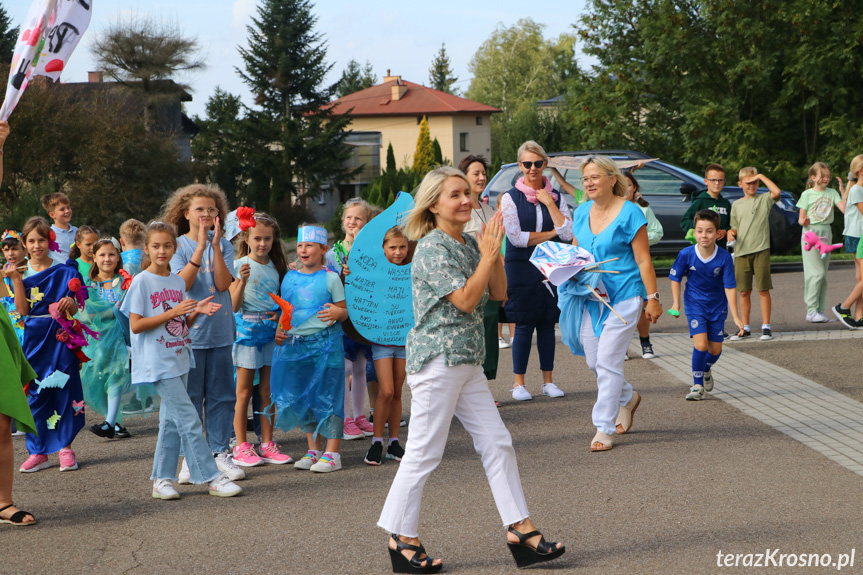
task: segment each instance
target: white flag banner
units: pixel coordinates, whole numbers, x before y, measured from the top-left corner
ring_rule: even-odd
[[[65,68],[69,58],[89,25],[92,9],[92,0],[34,0],[22,26],[11,64],[5,99],[0,110],[0,120],[7,121],[27,87],[32,76],[37,75],[47,76],[56,82]]]

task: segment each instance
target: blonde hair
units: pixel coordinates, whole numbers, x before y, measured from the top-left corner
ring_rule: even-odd
[[[174,244],[175,253],[177,248],[177,234],[173,225],[160,221],[155,221],[150,223],[146,232],[145,243],[146,245],[153,234],[158,233],[166,233],[171,237]],[[142,270],[147,270],[151,263],[149,254],[145,252],[142,258],[141,267]],[[170,262],[167,267],[168,271],[171,271]]]
[[[211,184],[192,184],[179,189],[170,196],[164,205],[160,219],[176,228],[177,235],[186,235],[190,230],[190,225],[185,216],[193,199],[199,197],[206,197],[214,200],[218,212],[217,216],[222,225],[229,211],[227,198],[225,194],[218,186]]]
[[[613,188],[613,195],[625,198],[628,193],[627,186],[623,176],[614,160],[605,156],[597,155],[595,156],[589,156],[585,161],[581,168],[583,173],[584,167],[590,164],[594,165],[603,173],[607,176],[616,178]]]
[[[367,202],[359,198],[351,198],[344,204],[341,221],[342,232],[348,233],[344,225],[344,216],[349,209],[360,208],[363,212],[363,216],[365,219],[365,223],[367,223],[376,215],[372,206]]]
[[[529,152],[533,153],[542,157],[545,162],[548,162],[548,157],[545,151],[539,144],[534,141],[530,140],[525,142],[518,148],[517,155],[517,160],[520,161],[524,153]]]
[[[458,169],[448,166],[442,166],[428,172],[420,184],[414,200],[416,205],[406,216],[403,230],[408,239],[416,240],[420,239],[437,227],[435,217],[429,208],[437,203],[446,180],[452,177],[461,179],[470,190],[470,183],[465,174]]]
[[[745,178],[751,176],[758,174],[758,170],[754,167],[745,167],[740,169],[738,175],[738,180],[741,181]]]
[[[147,227],[140,221],[136,219],[128,219],[119,227],[119,233],[124,242],[131,247],[141,247],[146,241]]]
[[[863,170],[863,154],[854,157],[851,162],[850,167],[850,171],[853,176],[853,178],[849,175],[849,180],[853,180],[858,183],[859,177],[859,173],[862,168]]]
[[[806,188],[804,189],[809,189],[813,187],[812,177],[816,176],[820,173],[830,171],[829,167],[826,163],[822,162],[816,162],[809,168],[808,172]]]
[[[287,271],[288,267],[287,257],[281,239],[280,228],[276,220],[264,212],[256,212],[254,216],[256,223],[269,227],[273,230],[273,243],[268,256],[277,271],[280,283]],[[235,258],[246,257],[249,253],[249,248],[248,244],[249,230],[254,228],[250,228],[242,232],[235,241]]]

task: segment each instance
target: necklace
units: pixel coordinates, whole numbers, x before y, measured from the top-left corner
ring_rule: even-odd
[[[477,216],[483,224],[487,224],[488,223],[488,219],[485,214],[483,210],[480,208],[472,208],[472,209],[477,215]]]

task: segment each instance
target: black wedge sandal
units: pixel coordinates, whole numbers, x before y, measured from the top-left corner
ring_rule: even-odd
[[[517,564],[518,568],[524,568],[538,563],[552,560],[564,554],[565,550],[565,545],[555,549],[556,543],[548,543],[539,531],[535,530],[525,534],[520,533],[512,527],[508,527],[508,532],[513,534],[519,539],[519,543],[513,543],[508,541],[508,546]],[[535,548],[528,545],[526,541],[536,536],[540,536],[541,539]]]
[[[28,526],[36,524],[36,520],[32,513],[26,511],[20,510],[13,514],[7,519],[0,518],[0,524],[10,524],[14,526]],[[29,515],[33,517],[35,521],[29,522],[25,522],[23,519]],[[10,504],[0,509],[0,513],[14,506],[14,504]]]
[[[390,556],[394,573],[405,574],[427,574],[440,572],[443,566],[442,564],[433,564],[434,558],[427,554],[427,553],[422,545],[417,546],[403,542],[397,534],[391,534],[392,539],[396,542],[396,549],[387,546]],[[414,555],[409,559],[402,554],[403,550],[415,551]],[[426,556],[422,559],[418,559],[422,555]]]

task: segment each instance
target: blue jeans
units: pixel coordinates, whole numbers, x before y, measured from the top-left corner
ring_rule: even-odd
[[[203,427],[187,392],[187,376],[158,381],[154,385],[161,399],[158,438],[154,455],[154,461],[151,479],[166,479],[177,480],[177,470],[181,446],[185,454],[185,458],[191,475],[190,482],[197,484],[208,483],[217,477],[219,473],[210,449],[203,435]]]
[[[228,452],[230,439],[232,433],[236,394],[234,382],[234,369],[232,357],[232,345],[207,349],[193,349],[196,367],[190,370],[188,377],[188,395],[205,427],[207,440],[213,453]],[[206,416],[203,412],[206,404]]]
[[[555,341],[554,322],[544,322],[542,323],[516,323],[515,333],[511,340],[513,359],[513,373],[522,375],[526,373],[534,330],[536,330],[537,338],[537,347],[541,371],[553,371],[554,367]]]

